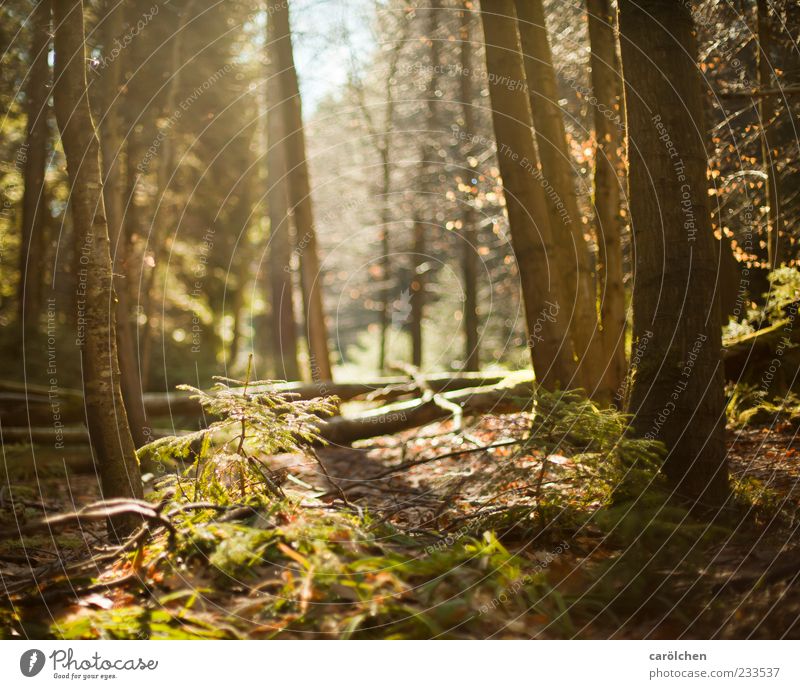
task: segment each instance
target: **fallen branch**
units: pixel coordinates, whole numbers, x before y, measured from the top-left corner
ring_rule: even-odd
[[[356,440],[391,434],[437,421],[453,413],[432,399],[426,400],[422,398],[388,405],[349,417],[336,417],[319,423],[320,437],[332,444],[349,444]],[[511,386],[483,386],[445,393],[441,396],[449,404],[457,405],[461,414],[511,413],[530,409],[532,402],[532,382],[525,382]]]
[[[55,515],[23,524],[14,529],[7,529],[0,531],[0,539],[16,538],[44,531],[51,531],[75,522],[79,524],[84,521],[104,521],[127,515],[134,515],[150,522],[155,522],[163,526],[169,531],[171,536],[175,536],[175,529],[171,522],[160,513],[160,506],[140,500],[132,499],[111,499],[90,504],[77,511]]]

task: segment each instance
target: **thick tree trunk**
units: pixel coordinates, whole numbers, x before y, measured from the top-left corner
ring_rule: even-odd
[[[50,70],[48,63],[51,19],[51,0],[37,0],[32,15],[31,63],[26,88],[26,138],[24,164],[24,188],[22,206],[22,226],[19,263],[18,308],[19,322],[36,329],[39,319],[39,309],[41,301],[44,239],[43,234],[47,225],[47,199],[45,189],[45,179],[48,133],[48,109]]]
[[[287,171],[285,147],[285,125],[281,110],[282,96],[279,70],[275,53],[275,22],[267,20],[267,59],[268,63],[266,89],[267,117],[267,200],[270,225],[269,248],[269,279],[272,308],[271,338],[274,362],[274,373],[276,377],[288,380],[300,380],[300,375],[291,260],[292,232],[287,193]]]
[[[609,0],[587,0],[588,26],[591,48],[590,60],[593,94],[597,104],[594,110],[595,136],[594,200],[597,240],[599,249],[598,278],[604,375],[604,392],[610,400],[622,390],[626,372],[625,338],[626,318],[623,278],[622,230],[620,181],[618,177],[619,159],[618,154],[623,128],[621,100],[621,84],[614,32],[614,19]]]
[[[112,269],[100,171],[99,146],[89,105],[85,67],[86,59],[82,1],[78,0],[55,0],[55,109],[66,159],[71,188],[70,201],[79,266],[78,277],[78,341],[81,345],[82,354],[85,402],[90,436],[100,474],[103,497],[142,497],[143,492],[134,446],[120,389],[116,342]]]
[[[474,204],[474,196],[470,191],[469,198],[465,203],[462,213],[461,243],[462,247],[462,274],[464,294],[463,322],[464,344],[464,369],[468,371],[476,371],[480,369],[479,332],[479,323],[477,287],[478,266],[477,243],[477,224]],[[472,11],[466,7],[462,11],[460,58],[461,75],[460,82],[460,96],[464,129],[470,135],[475,133],[473,110],[473,52],[471,31],[472,19]],[[470,164],[468,160],[464,166],[465,183],[472,189]]]
[[[696,58],[697,52],[690,7],[668,0],[620,0],[619,15],[628,128],[629,194],[635,256],[633,307],[633,345],[638,361],[632,364],[629,407],[636,435],[663,441],[668,450],[663,469],[678,494],[714,505],[728,496],[728,474],[724,443],[724,406],[720,315],[715,283],[717,270],[708,204],[707,163],[703,117],[703,95]]]
[[[323,284],[318,255],[316,231],[314,219],[300,95],[297,75],[294,62],[288,3],[273,6],[272,20],[275,24],[273,46],[275,60],[280,76],[282,100],[282,110],[285,126],[285,144],[288,172],[288,195],[296,230],[296,248],[300,258],[302,286],[311,373],[315,381],[333,380],[322,292]]]
[[[525,74],[518,34],[513,0],[484,0],[481,7],[486,49],[487,70],[491,77],[489,85],[499,165],[503,181],[512,242],[519,270],[528,331],[528,341],[534,370],[538,381],[547,389],[571,387],[575,385],[576,368],[569,339],[567,326],[571,309],[564,301],[560,279],[562,268],[554,256],[551,229],[544,191],[536,177],[538,162],[534,143],[529,102],[524,90],[509,88],[508,84],[525,84]]]
[[[541,183],[544,188],[550,220],[555,252],[563,278],[565,300],[572,313],[569,319],[569,329],[578,363],[578,381],[591,394],[601,384],[600,357],[600,340],[596,304],[596,294],[588,245],[584,238],[584,229],[578,203],[563,117],[558,105],[557,85],[545,20],[542,0],[515,0],[532,117],[541,164]]]
[[[116,315],[117,346],[121,375],[121,387],[133,439],[137,448],[152,440],[142,400],[142,388],[135,342],[136,328],[130,297],[131,291],[128,276],[129,243],[125,234],[124,221],[125,210],[123,182],[121,172],[123,161],[123,119],[120,114],[120,106],[123,100],[122,89],[123,58],[109,61],[97,85],[99,90],[101,148],[104,200],[111,246],[115,293],[117,298]],[[110,0],[106,5],[106,13],[103,22],[103,51],[109,53],[115,41],[123,35],[124,7],[115,0]]]
[[[767,95],[758,100],[758,112],[761,129],[761,140],[762,162],[767,177],[766,186],[766,203],[768,207],[767,242],[769,269],[778,268],[785,259],[785,252],[781,244],[780,238],[783,233],[781,210],[781,197],[777,172],[778,144],[775,139],[774,121],[777,112],[779,100],[777,95]],[[768,4],[767,0],[757,0],[758,67],[759,89],[768,91],[771,85],[774,68],[770,61],[769,56],[773,41]]]

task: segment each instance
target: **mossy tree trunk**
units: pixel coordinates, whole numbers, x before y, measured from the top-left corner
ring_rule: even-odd
[[[103,496],[141,498],[143,493],[134,447],[119,383],[111,254],[101,179],[99,144],[88,100],[83,12],[82,0],[55,0],[55,111],[66,159],[70,185],[70,202],[79,267],[78,276],[78,327],[77,338],[81,345],[85,403],[90,437],[100,475]]]

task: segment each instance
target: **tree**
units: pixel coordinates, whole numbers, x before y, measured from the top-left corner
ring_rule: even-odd
[[[594,109],[595,141],[594,164],[594,201],[596,229],[599,252],[597,269],[599,294],[602,350],[602,364],[604,368],[604,390],[612,397],[623,388],[626,369],[625,340],[626,317],[623,278],[622,229],[620,182],[618,174],[622,127],[621,84],[614,32],[614,19],[609,0],[587,0],[592,91],[598,105]]]
[[[168,192],[175,173],[176,163],[176,145],[171,132],[161,143],[160,157],[157,165],[156,180],[158,188],[155,199],[155,208],[148,234],[148,244],[154,256],[160,257],[166,238],[166,230],[174,211]],[[195,0],[188,0],[180,9],[178,23],[169,43],[169,78],[165,88],[164,106],[162,111],[168,119],[175,113],[186,66],[184,52],[184,45],[187,35],[187,24],[195,15],[194,10]],[[155,307],[158,303],[156,294],[157,280],[161,266],[161,262],[155,259],[151,269],[142,276],[141,298],[144,321],[140,336],[141,342],[141,379],[145,388],[149,387],[152,367],[152,349],[155,335],[154,324]]]
[[[267,78],[266,83],[267,157],[267,202],[270,227],[269,242],[269,276],[272,310],[271,328],[274,365],[277,377],[289,380],[300,380],[300,371],[297,356],[297,337],[291,266],[291,223],[288,204],[286,174],[285,131],[283,117],[280,111],[283,99],[279,72],[273,49],[276,40],[275,31],[275,22],[267,20]]]
[[[633,303],[633,345],[640,360],[631,366],[630,410],[637,435],[664,441],[668,452],[662,468],[678,494],[709,503],[721,503],[728,495],[728,475],[723,433],[725,424],[720,314],[715,282],[717,267],[709,214],[703,99],[690,7],[670,0],[622,0],[618,6],[628,128],[629,192],[635,259]]]
[[[55,59],[54,102],[57,121],[65,154],[70,184],[70,202],[79,267],[78,276],[78,340],[81,345],[85,404],[91,442],[100,474],[103,497],[141,497],[143,493],[135,451],[119,384],[110,242],[102,192],[99,143],[89,104],[85,66],[86,56],[82,0],[59,0],[55,5]]]
[[[781,208],[781,197],[777,169],[777,165],[780,154],[776,139],[774,122],[778,109],[779,99],[777,94],[769,94],[759,98],[758,111],[761,133],[761,156],[766,175],[766,203],[768,207],[767,236],[768,264],[770,269],[778,268],[784,259],[780,238],[783,233],[783,226]],[[758,81],[760,90],[768,92],[772,85],[772,75],[776,71],[770,60],[770,51],[773,45],[772,30],[767,0],[757,0],[758,72]]]
[[[440,39],[435,35],[441,19],[440,0],[430,0],[427,7],[419,13],[425,17],[425,21],[423,38],[429,46],[430,75],[425,88],[425,124],[419,148],[418,182],[423,185],[423,191],[429,191],[435,174],[436,158],[436,147],[432,142],[438,127],[438,101],[441,96],[438,92],[441,56]],[[428,244],[426,232],[430,226],[423,210],[415,202],[413,214],[413,229],[412,270],[410,290],[411,308],[409,325],[412,348],[412,365],[419,368],[422,364],[423,356],[423,323],[426,300],[426,288],[428,265]]]
[[[124,128],[120,107],[124,101],[122,78],[124,61],[121,57],[114,60],[108,59],[106,68],[97,82],[100,121],[99,126],[102,158],[103,192],[107,223],[111,241],[112,262],[117,302],[116,313],[116,335],[121,377],[121,388],[135,446],[140,447],[152,439],[142,399],[142,385],[135,345],[136,326],[130,298],[129,259],[130,246],[125,232],[124,180],[122,176],[124,140],[122,136]],[[111,48],[123,34],[124,6],[115,0],[107,0],[102,24],[103,32],[103,50],[110,54]]]
[[[552,232],[544,191],[535,176],[538,166],[528,99],[524,91],[507,85],[525,83],[525,74],[513,0],[484,0],[480,6],[485,39],[487,68],[494,127],[512,242],[519,270],[528,331],[528,342],[536,379],[547,388],[568,387],[574,383],[575,369],[566,323],[570,311],[565,306],[560,284],[561,266],[554,260]]]
[[[478,296],[477,289],[477,276],[478,270],[477,251],[474,245],[477,228],[477,222],[472,188],[469,158],[472,153],[468,152],[465,168],[470,198],[463,204],[461,241],[462,249],[462,276],[464,288],[463,328],[464,336],[464,369],[468,371],[476,371],[480,369]],[[462,20],[460,31],[460,96],[464,129],[469,134],[473,134],[475,127],[473,113],[473,52],[471,32],[472,12],[466,7],[461,10]]]
[[[286,129],[284,138],[288,171],[288,194],[296,231],[296,249],[300,257],[301,277],[312,378],[317,381],[332,380],[332,375],[322,294],[322,276],[319,262],[310,183],[306,154],[305,134],[302,117],[302,108],[297,75],[294,62],[288,3],[284,2],[274,6],[271,18],[275,25],[274,39],[270,47],[280,75],[283,117]]]
[[[559,267],[564,275],[565,301],[574,310],[568,325],[578,363],[580,384],[591,393],[598,387],[597,366],[599,359],[599,337],[595,290],[589,254],[578,204],[563,118],[558,105],[556,78],[546,25],[542,0],[515,0],[516,8],[533,124],[541,163],[542,184],[547,188],[546,197],[555,251]]]
[[[32,11],[31,31],[32,35],[30,54],[31,64],[26,87],[26,135],[22,213],[22,224],[18,294],[19,320],[21,324],[25,318],[35,326],[38,321],[42,281],[39,271],[43,261],[44,232],[48,213],[45,180],[48,134],[48,111],[50,69],[48,62],[50,39],[50,0],[37,0]],[[29,274],[28,266],[33,266],[34,270]]]

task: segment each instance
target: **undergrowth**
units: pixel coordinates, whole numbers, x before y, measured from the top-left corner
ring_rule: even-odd
[[[697,574],[697,556],[720,531],[669,500],[658,469],[664,449],[656,442],[628,437],[626,415],[596,406],[579,394],[537,391],[529,434],[514,457],[487,462],[486,469],[462,478],[449,515],[437,528],[403,528],[342,496],[330,499],[328,486],[313,486],[269,464],[275,453],[313,454],[319,417],[335,411],[335,400],[301,401],[273,391],[271,384],[219,379],[211,392],[190,389],[214,421],[204,432],[155,442],[140,453],[157,471],[149,496],[176,527],[173,540],[158,530],[92,581],[92,593],[56,615],[47,633],[58,638],[405,638],[566,637],[586,635],[586,623],[602,614],[618,623],[630,614],[649,615],[672,606],[675,580]],[[23,605],[1,623],[18,634],[33,630]],[[124,589],[112,587],[96,598],[106,582],[124,578]]]

